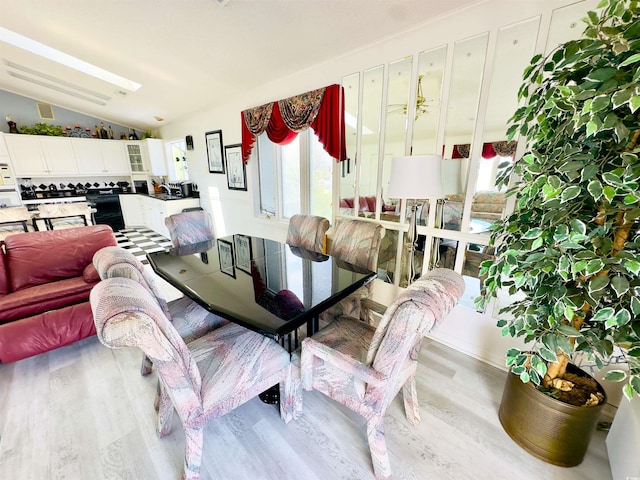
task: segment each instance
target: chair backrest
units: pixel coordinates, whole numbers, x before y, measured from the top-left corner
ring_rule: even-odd
[[[26,207],[22,206],[17,207],[10,207],[0,208],[0,240],[2,240],[9,235],[28,231],[28,226],[27,222],[31,220],[31,215]]]
[[[212,220],[210,214],[204,210],[195,210],[175,214],[170,216],[165,219],[165,224],[169,232],[174,249],[188,245],[199,244],[203,242],[208,242],[214,239],[214,234]]]
[[[10,207],[0,208],[0,223],[17,222],[23,221],[32,219],[27,207],[22,206],[18,206],[16,207]]]
[[[46,223],[50,229],[58,229],[69,228],[91,224],[91,208],[87,202],[73,202],[72,203],[50,204],[45,204],[39,205],[38,210],[39,216],[46,219]]]
[[[406,369],[408,364],[417,362],[419,350],[424,336],[438,326],[456,304],[465,290],[465,283],[460,275],[449,269],[435,269],[428,272],[404,290],[387,309],[376,330],[369,347],[366,362],[380,372],[390,377],[396,372]]]
[[[202,385],[201,375],[194,359],[183,340],[159,307],[158,303],[148,290],[132,279],[119,277],[108,279],[98,283],[91,291],[90,300],[97,336],[101,343],[110,348],[138,347],[152,360],[167,391],[183,422],[200,415],[202,411],[201,389]]]
[[[375,272],[377,269],[378,255],[382,239],[385,234],[385,228],[381,225],[374,222],[370,222],[358,220],[339,220],[335,226],[331,246],[330,255],[344,261]]]
[[[105,280],[111,278],[119,277],[132,279],[147,289],[155,298],[164,314],[171,320],[171,317],[167,303],[157,285],[151,272],[147,270],[144,266],[132,253],[125,249],[117,246],[109,246],[101,249],[96,252],[93,257],[93,264],[101,280]]]
[[[326,233],[330,226],[329,220],[320,216],[296,214],[290,218],[287,236],[286,243],[292,246],[301,247],[315,252],[322,253],[325,251],[325,239]]]

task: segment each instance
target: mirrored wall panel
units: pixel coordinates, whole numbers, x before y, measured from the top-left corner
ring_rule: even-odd
[[[489,35],[488,32],[474,37],[456,42],[454,49],[449,96],[446,105],[447,109],[442,170],[443,189],[445,196],[442,223],[444,229],[460,231],[468,178],[471,151],[477,115],[484,66]]]
[[[342,82],[345,98],[345,125],[346,147],[348,160],[340,163],[340,173],[339,190],[341,199],[339,212],[343,215],[356,215],[352,202],[350,207],[348,202],[342,200],[348,198],[355,198],[356,176],[356,163],[358,140],[358,119],[360,94],[360,73],[355,73],[343,78]]]

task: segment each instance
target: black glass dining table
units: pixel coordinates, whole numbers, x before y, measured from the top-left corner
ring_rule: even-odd
[[[313,334],[318,329],[318,315],[375,278],[373,272],[342,261],[336,258],[275,241],[246,235],[234,235],[200,244],[146,254],[155,273],[209,311],[238,324],[272,338],[284,345],[285,337],[289,342],[288,349],[297,348],[297,328],[307,324],[307,335]]]

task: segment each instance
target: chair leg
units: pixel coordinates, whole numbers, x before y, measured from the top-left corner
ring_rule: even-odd
[[[403,397],[406,416],[410,423],[415,426],[421,421],[419,410],[419,404],[417,396],[417,392],[415,375],[412,375],[403,386]]]
[[[387,480],[392,478],[391,470],[384,433],[384,415],[380,415],[369,419],[367,423],[367,434],[374,471],[376,480]]]
[[[285,379],[279,383],[280,393],[280,414],[285,423],[288,423],[292,420],[298,418],[298,414],[302,407],[302,392],[299,369],[292,364],[290,364],[288,368],[288,373]]]
[[[158,434],[161,438],[169,434],[171,431],[174,407],[172,402],[164,387],[159,386],[158,391],[159,400],[158,405]]]
[[[182,476],[182,480],[198,480],[202,456],[203,444],[203,428],[185,428],[185,448],[184,471]]]
[[[150,374],[152,371],[152,361],[145,355],[143,355],[141,367],[141,371],[140,372],[142,376],[146,376]]]

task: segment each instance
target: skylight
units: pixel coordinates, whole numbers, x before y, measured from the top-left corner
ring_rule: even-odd
[[[2,27],[0,27],[0,41],[7,43],[45,58],[80,72],[94,77],[117,86],[125,90],[133,92],[137,91],[142,85],[84,61],[60,51]]]

